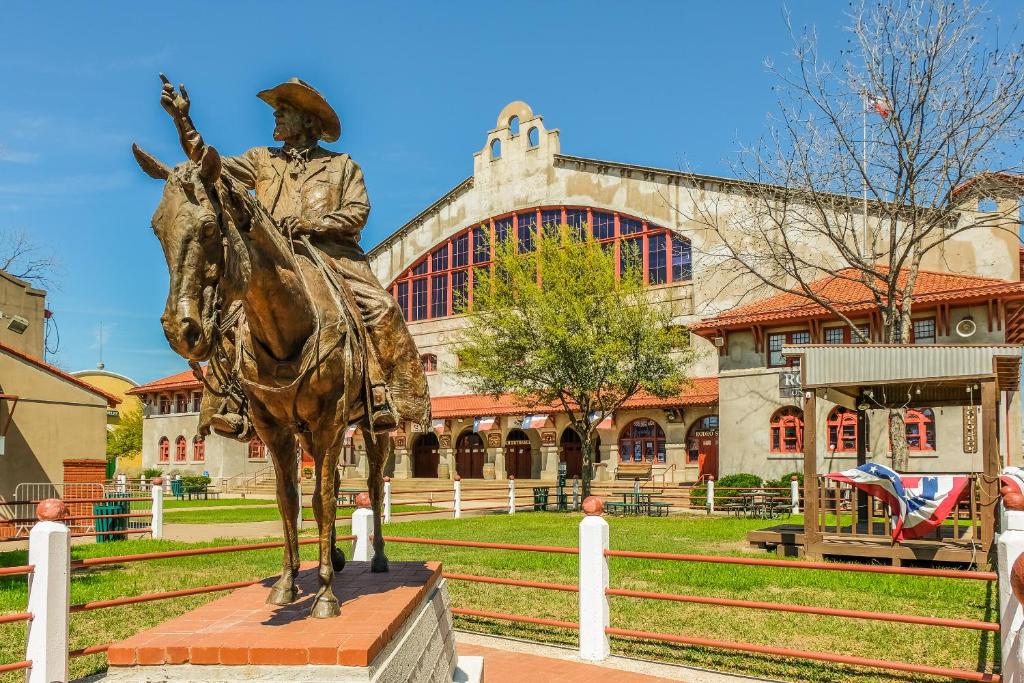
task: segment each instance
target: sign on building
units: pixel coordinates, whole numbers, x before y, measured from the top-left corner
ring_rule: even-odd
[[[779,373],[779,390],[780,398],[798,398],[802,396],[802,390],[800,382],[800,372],[798,368],[793,370],[785,370]]]

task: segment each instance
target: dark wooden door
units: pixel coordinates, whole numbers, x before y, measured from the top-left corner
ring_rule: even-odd
[[[566,476],[570,479],[574,477],[582,477],[582,445],[579,437],[574,430],[567,430],[563,435],[561,444],[562,450],[562,459],[566,464]]]
[[[473,479],[483,479],[483,466],[486,460],[486,453],[483,441],[475,432],[461,435],[456,444],[456,471],[462,478]]]
[[[506,474],[510,476],[514,476],[518,479],[529,479],[532,475],[532,450],[529,440],[524,441],[507,441],[505,448]]]
[[[436,437],[431,434],[420,437],[415,444],[413,451],[413,476],[417,478],[437,478],[439,461],[439,446]]]

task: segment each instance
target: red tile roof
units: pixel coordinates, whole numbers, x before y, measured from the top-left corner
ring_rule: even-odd
[[[196,379],[191,369],[167,376],[136,387],[125,393],[136,395],[164,391],[179,390],[183,389],[196,390],[202,389],[202,383]]]
[[[913,296],[915,305],[933,303],[964,303],[995,298],[1013,298],[1024,297],[1024,282],[921,270],[915,283]],[[763,323],[790,321],[832,316],[826,309],[793,289],[703,320],[692,328],[697,333],[742,327]],[[854,269],[845,269],[837,275],[829,276],[811,284],[812,289],[822,298],[833,303],[836,309],[845,314],[872,311],[876,306],[867,287],[856,279],[860,272]]]
[[[458,417],[518,415],[533,411],[562,412],[560,406],[529,404],[510,394],[504,394],[496,399],[492,396],[471,394],[465,395],[436,397],[431,399],[432,417],[442,419]],[[701,377],[692,379],[692,383],[678,395],[666,398],[659,398],[646,392],[641,392],[624,403],[623,409],[644,409],[681,407],[691,405],[710,405],[718,403],[718,377]]]
[[[0,342],[0,351],[8,354],[60,378],[106,399],[110,407],[116,406],[121,402],[118,397],[90,384],[51,364],[17,350]]]

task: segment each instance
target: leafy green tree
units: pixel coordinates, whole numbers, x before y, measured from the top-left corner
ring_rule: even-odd
[[[106,451],[108,461],[116,458],[135,454],[142,450],[143,428],[143,417],[141,407],[122,413],[120,421],[112,431],[108,432]]]
[[[624,273],[616,275],[616,251],[588,237],[585,241],[573,238],[567,225],[555,230],[546,225],[544,233],[522,253],[513,241],[496,244],[492,266],[475,271],[471,302],[456,301],[457,306],[468,309],[467,322],[455,347],[461,362],[455,372],[474,392],[495,395],[511,392],[527,404],[564,410],[582,441],[584,495],[589,495],[598,424],[621,407],[623,403],[643,390],[661,398],[677,394],[687,381],[687,371],[694,358],[687,329],[673,323],[669,311],[648,301],[637,252],[623,252]]]

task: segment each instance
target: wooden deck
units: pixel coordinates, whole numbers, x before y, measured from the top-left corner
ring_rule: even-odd
[[[848,525],[840,528],[837,534],[833,526],[822,534],[822,540],[809,549],[805,547],[804,528],[802,524],[781,524],[747,533],[747,541],[754,547],[771,551],[784,556],[803,556],[807,554],[832,558],[888,559],[897,567],[905,561],[959,563],[984,565],[988,563],[988,557],[980,541],[968,530],[954,538],[955,529],[948,525],[940,527],[941,540],[933,538],[906,541],[894,544],[886,534],[885,524],[881,522],[874,522],[873,534],[869,534],[865,522],[859,522],[856,532]]]

